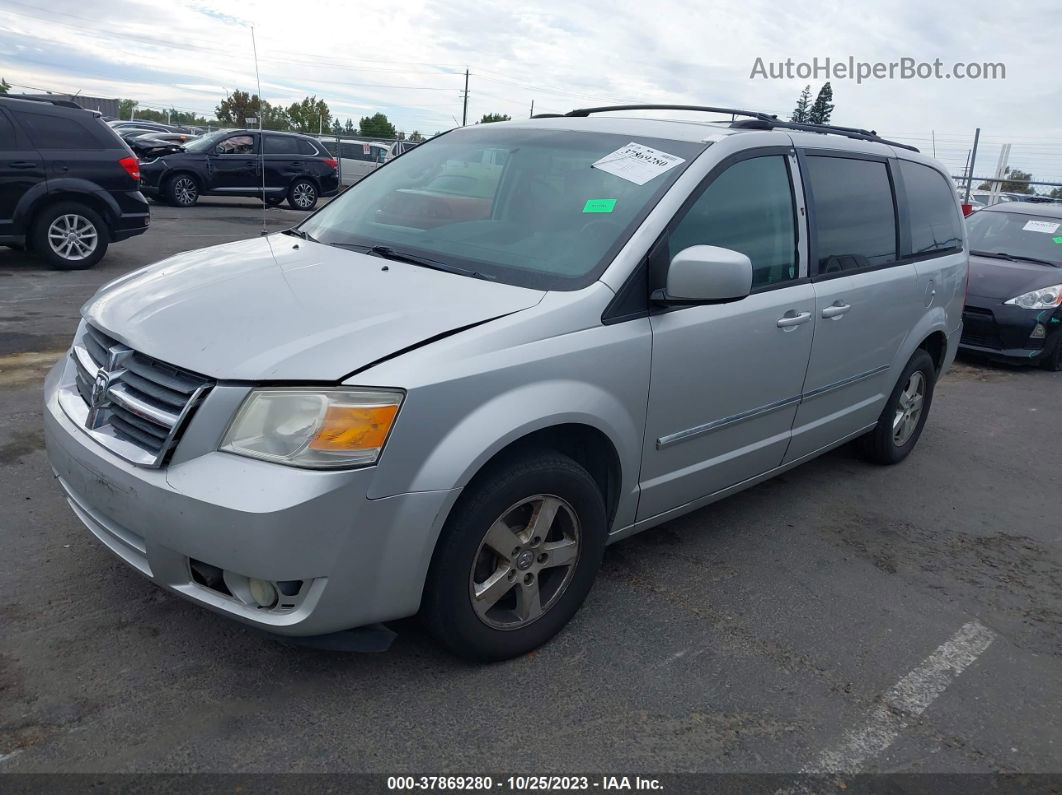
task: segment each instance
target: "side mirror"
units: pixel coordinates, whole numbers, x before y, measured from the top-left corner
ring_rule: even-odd
[[[665,289],[656,291],[653,296],[654,301],[667,304],[702,303],[717,303],[737,300],[747,297],[751,291],[753,272],[751,261],[745,254],[729,249],[707,245],[696,245],[684,249],[674,256],[668,269]]]

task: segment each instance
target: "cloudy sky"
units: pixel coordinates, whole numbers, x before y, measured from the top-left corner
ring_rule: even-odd
[[[993,171],[1000,143],[1012,142],[1011,164],[1045,179],[1062,180],[1062,82],[1058,70],[1057,0],[1027,0],[1019,5],[981,0],[950,3],[907,0],[867,3],[814,0],[790,3],[744,0],[628,2],[502,2],[498,0],[406,0],[386,2],[228,0],[0,0],[0,74],[19,91],[37,89],[134,98],[147,106],[195,110],[207,115],[231,89],[256,90],[250,26],[255,25],[263,95],[274,104],[286,104],[316,93],[343,119],[383,111],[404,131],[436,132],[460,122],[464,69],[470,69],[469,120],[491,111],[526,117],[533,99],[536,111],[562,111],[586,105],[631,102],[667,102],[729,106],[788,114],[806,82],[816,91],[824,78],[766,80],[749,78],[758,57],[767,62],[856,59],[862,62],[941,59],[947,72],[954,62],[1002,62],[1006,80],[834,80],[834,123],[868,128],[933,151],[956,173],[962,169],[976,126],[983,128],[978,174]]]

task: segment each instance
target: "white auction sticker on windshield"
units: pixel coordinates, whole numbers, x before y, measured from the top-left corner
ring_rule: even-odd
[[[1031,231],[1052,234],[1056,232],[1060,227],[1060,223],[1053,222],[1029,220],[1023,227],[1023,231]]]
[[[655,177],[684,162],[684,159],[637,143],[632,142],[594,162],[591,167],[604,171],[639,185],[643,185]]]

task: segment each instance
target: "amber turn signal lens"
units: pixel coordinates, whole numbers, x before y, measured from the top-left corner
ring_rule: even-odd
[[[398,411],[398,405],[358,406],[330,405],[318,431],[309,445],[309,449],[333,451],[368,450],[382,447]]]

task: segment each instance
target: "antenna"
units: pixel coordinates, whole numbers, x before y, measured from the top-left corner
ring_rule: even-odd
[[[261,234],[267,234],[266,214],[267,206],[265,188],[264,147],[264,138],[262,132],[263,126],[264,104],[261,87],[258,64],[256,44],[253,24],[251,30],[253,52],[254,56],[257,88],[259,103],[258,119],[259,131],[258,143],[259,147],[259,164],[261,180],[262,224]]]

